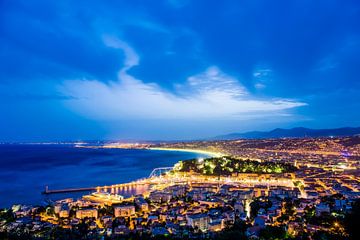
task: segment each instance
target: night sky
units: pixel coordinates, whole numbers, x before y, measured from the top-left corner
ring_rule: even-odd
[[[226,0],[110,1],[73,1],[1,0],[0,5],[0,141],[29,141],[111,139],[193,139],[252,130],[268,130],[278,127],[287,128],[301,126],[315,128],[326,128],[350,126],[360,126],[360,83],[359,79],[360,61],[360,1],[308,0],[282,0],[276,1],[260,0],[234,1]]]

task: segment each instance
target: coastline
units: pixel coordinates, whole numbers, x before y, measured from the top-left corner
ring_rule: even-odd
[[[5,207],[10,207],[15,204],[35,205],[43,203],[44,197],[41,193],[47,184],[51,190],[103,186],[115,184],[127,183],[148,177],[152,170],[159,167],[171,167],[179,161],[199,157],[196,153],[178,151],[173,153],[170,152],[150,151],[145,147],[133,148],[123,148],[113,147],[115,151],[111,151],[110,147],[104,148],[101,146],[87,146],[59,145],[59,147],[53,147],[53,145],[35,145],[35,151],[27,152],[33,148],[33,146],[21,144],[22,145],[11,145],[11,149],[4,148],[0,149],[0,155],[11,154],[10,156],[15,159],[24,159],[31,155],[31,159],[25,163],[29,166],[26,172],[16,167],[16,161],[6,161],[6,158],[1,159],[0,163],[4,165],[5,173],[11,168],[15,169],[11,175],[12,181],[2,181],[0,185],[7,194],[0,198],[0,208]],[[47,156],[53,156],[53,160],[46,168],[42,169],[42,179],[34,177],[38,171],[38,167],[31,161],[47,161]],[[70,197],[79,198],[83,193],[74,192],[67,194],[52,195],[52,200]],[[116,174],[107,174],[111,166],[116,166]],[[70,175],[77,176],[76,178],[65,176],[62,173],[65,168]],[[72,161],[66,159],[76,159],[76,164],[68,164]],[[99,151],[86,151],[94,148],[101,150]],[[200,156],[205,158],[210,154]]]
[[[197,153],[207,155],[210,157],[220,157],[225,155],[221,153],[208,151],[196,149],[191,149],[171,148],[153,147],[149,147],[151,148],[146,148],[150,150],[168,151],[172,151],[187,152]]]
[[[73,147],[78,148],[94,148],[115,149],[137,149],[142,150],[140,149],[147,150],[167,151],[181,152],[185,152],[203,154],[208,156],[209,157],[220,157],[226,155],[224,154],[219,152],[215,152],[197,149],[183,148],[176,148],[156,147],[146,147],[148,146],[140,147],[132,147],[128,145],[112,145],[92,146],[88,146],[76,145]]]

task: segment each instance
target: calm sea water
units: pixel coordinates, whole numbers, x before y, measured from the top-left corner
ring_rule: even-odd
[[[184,152],[170,151],[141,150],[119,149],[95,149],[75,148],[70,145],[0,145],[0,208],[4,207],[8,207],[14,204],[40,204],[44,201],[44,197],[41,193],[47,184],[50,189],[59,189],[77,187],[88,187],[114,184],[127,182],[149,176],[153,168],[173,166],[178,161],[198,157],[206,157],[201,154]],[[82,195],[80,193],[74,194],[68,196],[60,195],[51,195],[52,198],[74,197]]]

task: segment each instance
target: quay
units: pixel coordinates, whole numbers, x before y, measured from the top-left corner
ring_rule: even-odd
[[[116,190],[143,185],[149,185],[149,182],[141,180],[140,181],[128,182],[130,183],[117,184],[109,186],[86,187],[76,188],[72,188],[60,189],[50,190],[48,186],[45,187],[45,191],[44,191],[41,193],[45,195],[54,194],[67,193],[76,192],[95,191],[105,191],[112,190],[110,191]]]
[[[45,189],[46,190],[41,193],[44,194],[54,194],[65,193],[76,192],[93,191],[97,189],[96,187],[79,188],[75,188],[61,189],[53,190],[49,190],[48,186],[46,186]]]
[[[127,183],[117,184],[109,186],[88,187],[76,188],[58,189],[54,190],[50,190],[48,186],[45,186],[45,191],[42,192],[42,194],[47,194],[45,195],[52,194],[67,193],[76,192],[95,191],[99,191],[103,190],[104,191],[117,189],[127,187],[133,187],[141,185],[148,185],[152,184],[152,182],[148,180],[150,179],[159,176],[173,169],[173,167],[162,167],[158,168],[155,168],[150,174],[148,178],[145,178],[134,181]]]

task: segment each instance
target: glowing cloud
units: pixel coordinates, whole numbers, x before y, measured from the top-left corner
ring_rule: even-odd
[[[110,47],[122,50],[125,56],[124,65],[118,73],[118,79],[107,84],[96,80],[69,80],[64,82],[60,88],[61,93],[73,97],[65,102],[75,111],[87,117],[98,120],[143,119],[238,119],[257,117],[275,113],[282,113],[287,109],[306,105],[305,103],[287,99],[257,99],[235,78],[228,75],[215,66],[211,66],[203,72],[188,78],[185,84],[177,86],[176,91],[172,92],[166,90],[154,83],[146,83],[126,73],[130,68],[139,64],[139,58],[135,51],[126,43],[118,39],[110,37],[104,37],[104,43]]]

